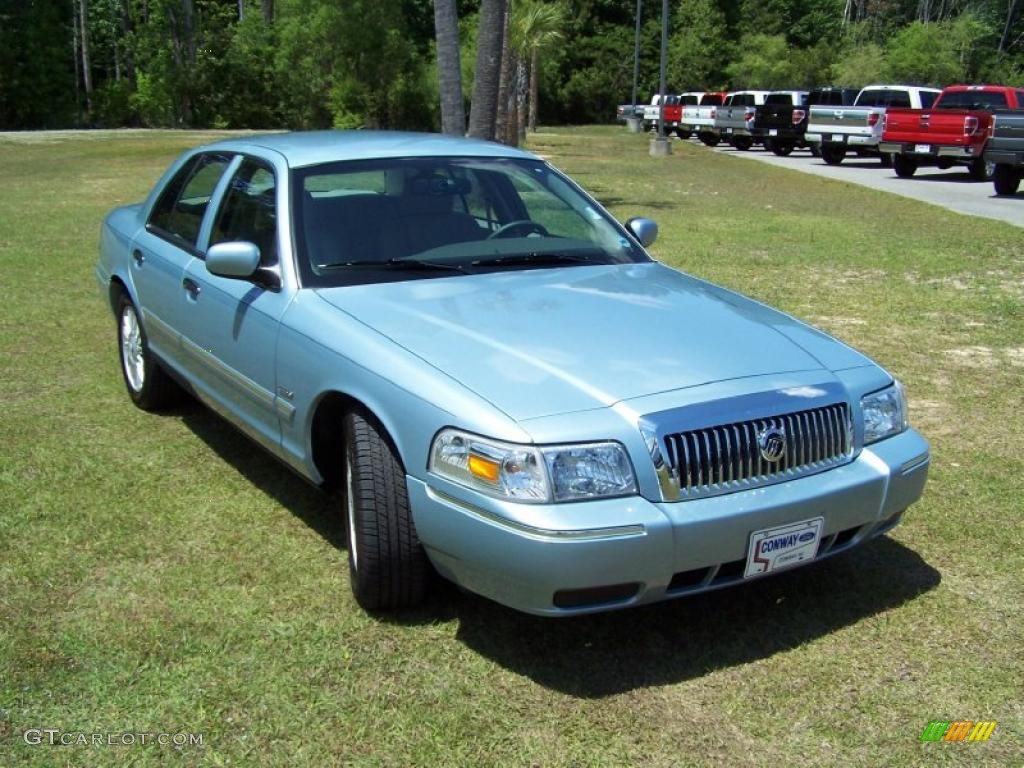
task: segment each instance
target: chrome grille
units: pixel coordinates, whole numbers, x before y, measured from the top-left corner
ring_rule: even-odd
[[[669,470],[680,491],[680,498],[718,494],[791,479],[843,464],[852,457],[852,428],[847,404],[841,403],[781,415],[669,434],[664,437],[665,454]],[[761,434],[771,428],[781,429],[784,434],[785,452],[779,461],[769,462],[762,455],[758,441]]]

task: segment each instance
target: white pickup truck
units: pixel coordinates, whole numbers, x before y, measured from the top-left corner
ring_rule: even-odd
[[[885,112],[888,107],[929,108],[940,93],[939,89],[900,85],[870,85],[861,90],[853,106],[811,106],[805,139],[813,147],[819,147],[822,159],[829,165],[841,164],[848,150],[852,150],[861,155],[868,154],[878,155],[878,148],[881,138]],[[883,166],[888,162],[888,156],[881,155]]]
[[[714,125],[717,114],[717,110],[723,103],[728,94],[724,92],[708,92],[701,95],[697,105],[688,105],[683,107],[680,130],[688,135],[696,133],[701,142],[708,146],[716,146],[720,140],[718,133],[714,131]]]

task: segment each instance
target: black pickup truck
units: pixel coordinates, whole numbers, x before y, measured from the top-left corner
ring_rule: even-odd
[[[809,107],[813,105],[828,106],[847,106],[853,104],[858,94],[857,89],[838,87],[822,87],[813,90],[808,94],[792,91],[780,91],[769,94],[764,105],[757,108],[754,124],[755,132],[765,137],[765,147],[778,156],[788,156],[795,148],[807,146],[804,136],[806,131]]]
[[[1017,191],[1024,174],[1024,110],[995,110],[990,137],[986,146],[984,157],[985,161],[995,163],[993,179],[996,195],[1014,195]]]

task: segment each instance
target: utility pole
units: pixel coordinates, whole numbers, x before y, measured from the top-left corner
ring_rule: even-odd
[[[637,0],[636,6],[635,21],[634,61],[633,72],[632,97],[632,113],[626,117],[627,128],[632,133],[637,133],[641,132],[642,120],[637,114],[638,85],[641,19],[642,0]]]
[[[668,0],[662,0],[662,27],[660,61],[660,77],[658,131],[658,136],[650,141],[650,156],[663,156],[671,154],[671,143],[665,133],[664,116],[664,108],[666,99],[667,81],[666,83],[669,9]]]

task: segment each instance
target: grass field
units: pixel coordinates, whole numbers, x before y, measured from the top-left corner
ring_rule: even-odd
[[[907,384],[912,421],[932,442],[934,461],[927,494],[892,535],[826,563],[723,592],[631,611],[557,622],[528,617],[447,587],[417,614],[386,621],[363,614],[351,599],[334,500],[309,487],[198,405],[155,417],[130,406],[117,369],[113,318],[99,298],[92,273],[101,216],[116,203],[140,199],[178,151],[206,140],[206,135],[170,132],[0,137],[0,262],[4,269],[0,343],[5,408],[0,427],[0,766],[111,765],[646,765],[1021,765],[1024,761],[1024,451],[1024,240],[1022,230],[855,187],[724,157],[679,142],[667,161],[649,159],[646,139],[612,127],[543,131],[531,146],[577,178],[620,218],[649,213],[662,225],[654,253],[668,263],[752,295],[824,328],[872,355]],[[29,746],[21,734],[31,727],[69,732],[202,733],[202,746]],[[997,720],[995,734],[984,744],[920,743],[920,733],[935,719]]]

